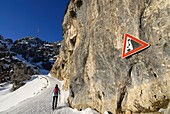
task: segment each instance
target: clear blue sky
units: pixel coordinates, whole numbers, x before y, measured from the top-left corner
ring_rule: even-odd
[[[21,38],[29,36],[36,36],[38,28],[39,28],[39,38],[41,39],[49,42],[60,41],[63,39],[62,34],[62,20],[64,16],[65,11],[67,7],[67,5],[70,0],[0,0],[0,35],[1,35],[5,38],[10,38],[14,40],[14,41]]]

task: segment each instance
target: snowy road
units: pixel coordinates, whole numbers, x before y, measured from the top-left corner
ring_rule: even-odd
[[[26,100],[21,102],[15,106],[3,112],[0,112],[2,114],[96,114],[98,113],[94,111],[89,108],[86,108],[88,109],[82,111],[78,111],[75,109],[73,109],[68,106],[67,99],[68,95],[68,91],[64,91],[62,90],[62,86],[63,82],[61,82],[56,79],[55,78],[44,75],[48,80],[49,85],[48,88],[44,89],[40,94],[34,97],[27,99]],[[52,93],[51,93],[53,88],[54,88],[56,83],[58,84],[61,91],[61,96],[59,98],[59,103],[57,109],[56,108],[53,112],[51,105],[52,107]]]
[[[55,113],[55,109],[53,112],[51,106],[52,98],[52,94],[51,92],[56,83],[58,82],[60,88],[61,87],[61,83],[59,83],[55,78],[49,77],[48,78],[50,82],[50,84],[48,88],[43,91],[42,92],[41,94],[36,96],[32,98],[30,98],[18,104],[18,105],[11,108],[4,112],[2,113],[5,114],[25,114],[23,113],[28,114],[51,114]],[[64,108],[62,107],[58,107],[59,109]]]

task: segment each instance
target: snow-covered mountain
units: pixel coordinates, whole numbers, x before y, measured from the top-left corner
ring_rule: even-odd
[[[59,52],[60,44],[60,42],[57,42],[49,43],[45,41],[43,41],[38,38],[32,37],[28,37],[17,40],[13,43],[13,40],[11,39],[4,39],[0,34],[0,80],[1,86],[3,86],[3,82],[13,83],[12,91],[13,91],[25,84],[25,81],[30,79],[32,75],[39,74],[43,74],[44,72],[42,71],[44,71],[48,72],[51,68],[56,59]]]

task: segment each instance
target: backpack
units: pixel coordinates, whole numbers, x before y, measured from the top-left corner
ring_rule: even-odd
[[[58,93],[58,87],[56,88],[55,86],[55,89],[54,94],[57,95]]]

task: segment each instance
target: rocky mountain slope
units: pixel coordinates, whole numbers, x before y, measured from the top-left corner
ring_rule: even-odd
[[[167,108],[170,100],[170,62],[169,55],[170,57],[169,34],[169,0],[88,0],[71,0],[68,6],[63,22],[64,39],[61,44],[60,53],[50,73],[55,77],[61,80],[65,80],[64,88],[69,91],[69,102],[72,107],[80,110],[89,107],[93,108],[102,113],[106,111],[114,114],[119,113],[125,113],[129,114],[134,113],[158,113],[158,110]],[[141,39],[152,45],[149,48],[128,58],[122,59],[123,36],[126,32]]]
[[[60,43],[59,41],[51,43],[45,42],[47,41],[43,41],[38,38],[32,37],[27,37],[15,41],[13,45],[10,50],[18,54],[22,55],[23,58],[32,64],[37,66],[42,69],[51,70],[52,66],[54,63],[56,59],[58,54],[59,54]]]
[[[10,48],[13,44],[13,41],[10,39],[4,39],[0,34],[0,81],[2,87],[4,82],[14,83],[13,84],[12,92],[26,83],[23,81],[29,80],[32,75],[36,74],[40,74],[39,68],[35,66],[28,64],[27,64],[23,61],[22,61],[17,58],[15,53],[10,52]]]
[[[32,75],[38,74],[42,73],[40,71],[40,69],[50,70],[53,64],[56,59],[59,52],[60,44],[59,42],[48,43],[48,42],[43,41],[38,38],[32,37],[28,37],[17,40],[13,43],[12,39],[4,39],[0,34],[0,82],[2,87],[4,83],[2,82],[8,82],[13,84],[13,86],[12,90],[15,90],[25,84],[25,81],[30,79]]]

